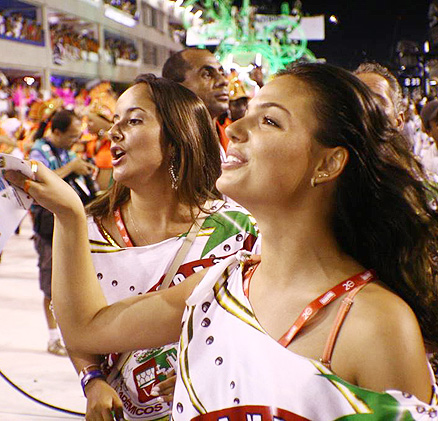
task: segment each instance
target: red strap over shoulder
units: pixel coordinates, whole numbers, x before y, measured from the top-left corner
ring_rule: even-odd
[[[357,294],[366,284],[362,284],[357,287],[348,294],[348,296],[343,299],[335,320],[330,331],[323,353],[322,357],[320,360],[327,368],[331,369],[331,360],[337,338],[341,327],[353,303],[354,298]]]
[[[339,330],[352,302],[354,297],[361,288],[371,281],[376,280],[376,273],[372,270],[368,270],[357,274],[343,281],[329,290],[322,294],[305,307],[297,319],[291,327],[278,341],[283,347],[288,347],[296,335],[304,326],[318,311],[349,291],[349,294],[342,304],[341,309],[347,305],[347,310],[342,310],[342,314],[338,314],[339,322],[337,317],[335,325],[330,334],[329,340],[326,346],[327,353],[323,353],[329,357],[325,361],[329,361],[332,355],[333,349]],[[243,276],[243,286],[244,292],[247,298],[249,297],[249,285],[253,274],[257,268],[260,261],[260,256],[250,256],[244,263]],[[247,265],[251,265],[250,267],[246,269]]]

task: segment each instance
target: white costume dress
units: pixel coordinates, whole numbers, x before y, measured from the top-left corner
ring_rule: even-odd
[[[140,247],[120,248],[105,230],[91,218],[88,219],[89,238],[94,266],[105,296],[109,304],[131,296],[156,290],[162,282],[185,238],[186,234],[151,245]],[[178,284],[191,274],[213,265],[242,249],[252,250],[258,235],[258,230],[254,219],[243,207],[217,200],[213,204],[215,213],[206,218],[182,264],[173,279],[172,285]],[[124,403],[125,420],[157,420],[170,415],[170,404],[157,402],[157,398],[150,395],[152,387],[166,378],[166,374],[176,367],[177,355],[177,344],[172,344],[161,348],[135,351],[122,369],[122,374],[112,384]]]
[[[238,262],[240,252],[212,268],[197,287],[187,301],[180,341],[178,378],[175,391],[172,416],[175,421],[202,420],[256,421],[277,420],[301,420],[324,421],[339,420],[428,420],[437,416],[437,399],[435,391],[431,406],[407,394],[396,391],[377,393],[351,385],[335,375],[319,362],[296,354],[282,346],[265,332],[256,319],[250,304],[244,293],[241,266]]]

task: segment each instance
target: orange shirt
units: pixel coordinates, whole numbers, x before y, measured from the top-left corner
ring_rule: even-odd
[[[111,141],[106,138],[100,139],[100,145],[97,150],[97,147],[98,140],[96,139],[89,140],[87,143],[87,156],[92,157],[96,166],[101,169],[108,169],[112,168],[112,156],[110,150],[111,145]]]
[[[219,137],[220,142],[225,152],[226,152],[229,142],[229,140],[225,132],[225,128],[233,122],[227,117],[225,119],[223,124],[220,124],[217,120],[216,122],[216,126]]]
[[[112,156],[110,151],[111,143],[108,139],[104,139],[102,144],[99,150],[96,154],[94,160],[95,158],[95,163],[97,167],[103,169],[107,169],[112,168]]]

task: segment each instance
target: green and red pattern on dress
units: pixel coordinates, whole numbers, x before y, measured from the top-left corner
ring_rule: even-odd
[[[111,236],[96,222],[89,218],[89,238],[93,261],[98,278],[108,302],[112,303],[128,297],[156,290],[162,282],[187,233],[166,240],[159,243],[141,247],[119,247]],[[172,280],[171,286],[182,282],[193,273],[216,264],[225,258],[243,249],[252,251],[258,236],[258,230],[254,219],[243,207],[221,201],[215,201],[211,209],[213,213],[206,218],[183,263]],[[171,408],[169,404],[159,402],[151,393],[152,387],[165,378],[168,373],[177,366],[177,344],[171,344],[152,350],[139,350],[134,352],[122,370],[122,376],[111,383],[124,403],[125,420],[158,420],[169,417]],[[116,357],[112,355],[110,361],[114,363]]]
[[[242,269],[247,258],[240,252],[223,261],[211,269],[189,297],[183,320],[183,328],[180,340],[178,376],[174,397],[172,416],[175,421],[185,421],[194,419],[198,421],[271,421],[275,420],[294,421],[302,420],[321,421],[341,420],[346,421],[428,420],[437,417],[437,386],[431,382],[432,398],[430,403],[421,402],[414,396],[395,390],[378,393],[352,385],[335,375],[320,362],[298,355],[284,347],[266,333],[258,321],[244,291]]]

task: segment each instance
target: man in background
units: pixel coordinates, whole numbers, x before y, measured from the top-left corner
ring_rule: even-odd
[[[41,162],[64,179],[76,183],[73,187],[84,202],[87,197],[92,197],[94,192],[89,189],[81,176],[90,175],[94,169],[93,165],[87,162],[70,151],[71,146],[81,137],[81,121],[74,112],[67,110],[59,110],[50,118],[51,128],[46,130],[48,121],[42,123],[39,132],[41,136],[36,140],[30,152],[29,158]],[[67,352],[61,340],[55,319],[50,308],[51,296],[52,252],[53,222],[53,215],[48,211],[37,205],[32,205],[31,211],[33,222],[35,247],[38,257],[40,288],[44,294],[43,305],[49,332],[48,352],[60,356],[67,356]]]
[[[189,89],[202,99],[206,106],[216,126],[220,140],[221,152],[221,159],[225,160],[225,154],[228,144],[228,139],[225,134],[225,131],[218,121],[219,117],[228,111],[229,106],[228,83],[223,67],[212,53],[206,49],[192,48],[187,48],[174,54],[165,62],[162,72],[162,76],[179,83]]]
[[[387,68],[375,62],[366,62],[359,65],[359,66],[353,73],[372,90],[376,98],[383,108],[393,124],[397,129],[402,130],[404,123],[404,112],[403,93],[401,87],[396,78]]]

